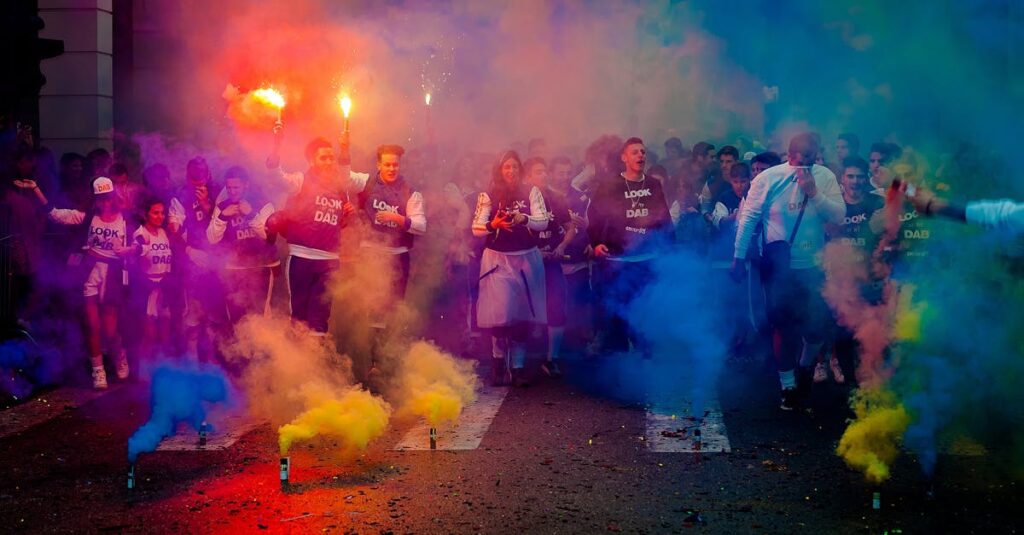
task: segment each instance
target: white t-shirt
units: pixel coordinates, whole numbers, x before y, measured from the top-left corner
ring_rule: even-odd
[[[119,214],[116,219],[110,222],[103,221],[99,215],[95,215],[90,222],[86,247],[91,254],[113,260],[120,259],[114,249],[126,247],[126,237],[127,227],[124,218]]]
[[[168,237],[164,229],[158,227],[156,235],[152,234],[144,227],[139,227],[133,235],[133,242],[138,236],[143,236],[148,239],[148,245],[143,243],[140,258],[140,265],[142,272],[152,280],[158,280],[171,271],[172,254]]]

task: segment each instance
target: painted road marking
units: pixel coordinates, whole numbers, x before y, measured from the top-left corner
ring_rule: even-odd
[[[116,384],[105,390],[99,390],[88,388],[76,388],[66,387],[43,393],[21,404],[0,412],[0,438],[25,431],[59,416],[67,411],[79,408],[122,387],[122,385]]]
[[[199,434],[189,426],[185,425],[180,426],[177,434],[163,440],[157,448],[157,451],[218,451],[227,449],[236,443],[240,438],[266,422],[261,420],[254,420],[246,415],[232,415],[221,418],[211,417],[210,420],[213,430],[207,433],[207,442],[202,447],[199,443]]]
[[[650,451],[659,452],[705,453],[716,452],[730,452],[731,448],[719,404],[715,401],[708,404],[702,417],[686,416],[682,414],[669,414],[647,411],[646,416],[645,440]]]
[[[472,450],[478,447],[492,422],[509,390],[507,387],[485,387],[477,391],[477,400],[466,407],[454,427],[438,429],[437,450]],[[403,438],[393,449],[401,451],[416,451],[429,450],[429,424],[422,422],[405,434]]]

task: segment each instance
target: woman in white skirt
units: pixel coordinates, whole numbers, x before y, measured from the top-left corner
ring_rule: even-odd
[[[499,385],[511,383],[515,386],[525,386],[524,367],[530,324],[546,324],[546,297],[543,261],[536,244],[536,233],[547,228],[548,214],[540,189],[523,185],[521,176],[522,164],[517,152],[509,151],[502,155],[494,169],[488,191],[479,194],[472,227],[474,235],[487,238],[481,262],[477,320],[479,327],[492,330],[492,384]]]

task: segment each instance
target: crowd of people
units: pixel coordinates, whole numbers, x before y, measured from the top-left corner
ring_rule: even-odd
[[[369,324],[377,341],[393,326],[395,304],[406,299],[419,265],[444,266],[434,274],[421,267],[419,277],[440,281],[420,312],[431,319],[424,334],[461,353],[478,337],[489,336],[491,382],[525,386],[527,354],[546,340],[540,371],[555,378],[562,374],[564,352],[604,356],[631,351],[652,359],[652,344],[632,326],[623,306],[654,278],[653,263],[670,252],[687,251],[716,272],[716,301],[729,318],[722,326],[733,358],[763,354],[775,357],[784,411],[802,406],[813,381],[853,382],[858,346],[855,336],[840,324],[821,294],[826,274],[823,252],[828,242],[848,243],[856,261],[870,261],[885,230],[881,212],[892,185],[923,183],[918,156],[889,142],[873,143],[862,157],[858,136],[844,132],[829,148],[816,133],[798,134],[776,153],[746,139],[718,148],[704,140],[688,148],[676,137],[652,148],[636,137],[599,136],[582,154],[552,154],[546,141],[538,138],[496,156],[471,152],[447,162],[434,146],[409,152],[397,144],[377,147],[373,172],[354,171],[346,134],[338,145],[319,137],[305,145],[306,171],[281,170],[281,124],[266,164],[215,169],[198,153],[181,169],[142,159],[138,146],[119,138],[113,154],[103,149],[57,157],[23,128],[4,134],[2,200],[11,287],[9,323],[30,332],[44,319],[63,315],[82,327],[82,344],[62,349],[89,363],[94,388],[107,388],[109,369],[122,381],[130,377],[133,362],[158,356],[206,361],[218,359],[218,343],[232,336],[232,326],[246,316],[286,312],[315,336],[330,336],[332,279],[346,276],[345,262],[372,260],[384,280]],[[920,218],[947,208],[921,189],[928,206],[901,205],[899,243],[887,251],[910,257],[927,254],[919,242],[930,237]],[[287,292],[276,289],[285,277]],[[440,262],[420,261],[433,254]]]

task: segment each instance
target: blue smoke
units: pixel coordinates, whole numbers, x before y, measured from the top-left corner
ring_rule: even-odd
[[[197,431],[206,417],[206,404],[227,401],[229,391],[229,383],[223,371],[212,367],[189,369],[167,364],[158,368],[152,376],[151,395],[151,414],[149,420],[136,431],[128,440],[128,462],[135,462],[139,454],[155,451],[161,440],[174,434],[179,423],[184,422]]]
[[[687,250],[668,250],[650,263],[649,277],[642,281],[630,276],[619,277],[605,304],[621,313],[650,352],[650,359],[642,359],[642,351],[600,357],[593,377],[595,384],[589,385],[603,395],[633,403],[643,404],[655,410],[683,411],[687,407],[692,415],[701,415],[710,400],[714,399],[716,382],[727,355],[729,333],[733,327],[729,301],[723,297],[728,291],[737,292],[742,288],[728,279],[725,270],[712,269],[707,259]]]

